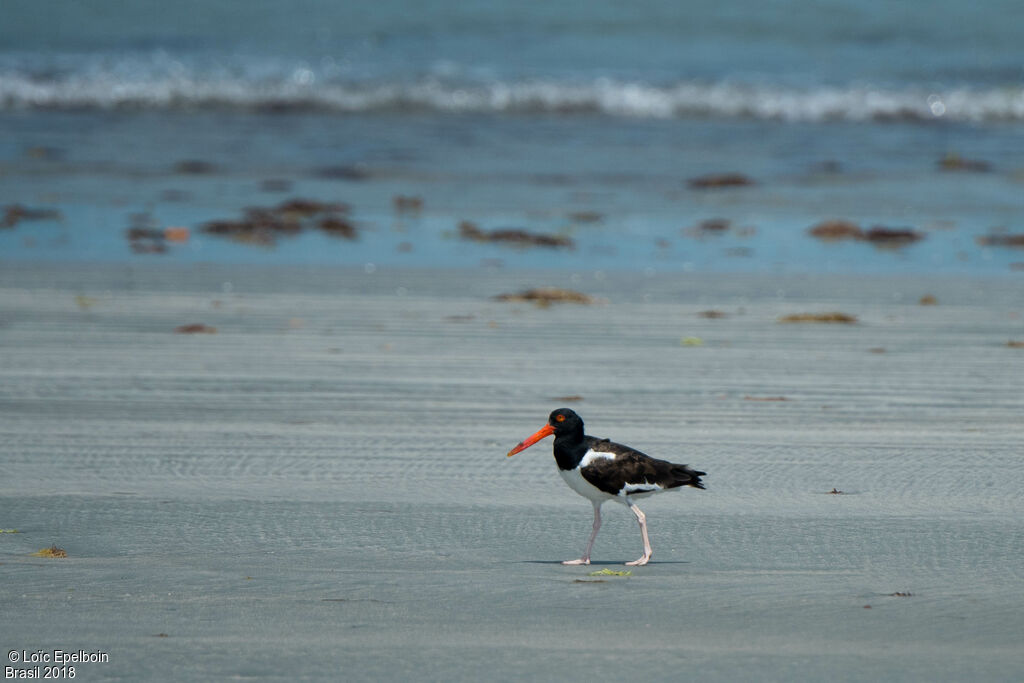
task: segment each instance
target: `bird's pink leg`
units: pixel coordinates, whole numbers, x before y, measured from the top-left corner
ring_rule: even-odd
[[[644,545],[644,553],[642,557],[634,561],[625,563],[629,566],[642,566],[647,564],[652,555],[652,549],[649,540],[646,522],[646,518],[643,512],[633,503],[629,503],[629,507],[633,512],[640,526]]]
[[[585,551],[583,555],[580,559],[574,560],[563,561],[562,564],[571,566],[578,565],[589,565],[591,552],[594,542],[601,525],[601,516],[600,512],[601,502],[593,501],[594,513],[594,517],[593,528]]]

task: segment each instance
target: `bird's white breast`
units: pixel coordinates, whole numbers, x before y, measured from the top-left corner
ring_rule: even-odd
[[[558,469],[560,474],[567,484],[571,488],[580,495],[591,500],[606,500],[616,497],[600,490],[584,478],[582,474],[582,468],[601,458],[614,459],[614,454],[590,450],[585,455],[578,466],[571,470]]]

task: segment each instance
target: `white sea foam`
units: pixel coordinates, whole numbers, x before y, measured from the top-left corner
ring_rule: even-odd
[[[35,109],[274,109],[317,110],[350,113],[420,110],[444,113],[497,113],[532,114],[589,113],[607,116],[658,119],[697,117],[819,122],[837,121],[936,120],[983,122],[1024,120],[1024,88],[1018,85],[994,88],[960,87],[939,90],[922,87],[886,88],[863,84],[799,88],[760,83],[682,81],[666,84],[606,78],[562,82],[554,79],[499,80],[463,80],[432,74],[415,79],[356,78],[320,73],[308,67],[263,70],[191,69],[172,61],[146,70],[99,66],[37,73],[17,68],[0,68],[0,110]]]

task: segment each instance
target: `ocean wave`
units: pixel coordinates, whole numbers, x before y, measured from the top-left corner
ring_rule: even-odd
[[[256,77],[227,73],[193,74],[189,70],[136,77],[117,72],[92,69],[82,73],[35,74],[13,69],[0,70],[0,110],[96,109],[101,110],[192,110],[225,109],[260,111],[322,111],[346,114],[415,111],[461,114],[587,114],[644,119],[721,118],[816,122],[845,121],[928,121],[991,122],[1024,120],[1024,87],[927,89],[923,88],[886,89],[862,85],[799,88],[761,84],[683,82],[662,84],[604,78],[570,82],[552,79],[470,81],[431,76],[414,79],[366,79],[320,78],[311,69],[299,68],[286,73]]]

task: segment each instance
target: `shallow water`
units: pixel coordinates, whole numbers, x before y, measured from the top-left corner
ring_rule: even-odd
[[[1024,269],[1021,249],[985,248],[976,240],[987,234],[1021,233],[1024,119],[1018,2],[998,1],[965,13],[961,2],[832,1],[828,3],[690,2],[684,10],[662,0],[632,5],[568,2],[545,8],[509,3],[434,3],[429,11],[403,0],[360,5],[309,0],[288,7],[268,2],[177,3],[13,2],[0,30],[0,202],[60,211],[61,221],[24,222],[0,232],[0,259],[22,261],[207,262],[465,267],[492,266],[646,271],[1001,273]],[[279,241],[272,250],[231,243],[200,233],[206,221],[237,218],[245,208],[272,206],[291,196],[349,202],[361,237],[355,244],[313,233]],[[903,249],[879,251],[865,243],[822,245],[805,234],[818,221],[837,219],[920,231],[925,239]],[[576,250],[512,250],[457,240],[457,226],[465,219],[487,230],[515,228],[573,238]],[[161,255],[133,254],[124,231],[140,224],[153,229],[189,227],[193,238]],[[687,181],[715,173],[741,173],[755,185],[698,192]],[[694,227],[714,218],[731,222],[726,233],[694,238]],[[422,198],[423,210],[396,214],[391,203],[396,194]],[[970,170],[940,171],[946,157],[965,161]]]
[[[985,235],[1021,232],[1020,158],[1024,158],[1024,130],[1019,125],[981,129],[965,125],[784,124],[760,121],[638,121],[585,116],[537,117],[401,115],[339,117],[322,114],[157,113],[137,114],[35,112],[0,115],[11,134],[0,151],[0,190],[9,203],[60,211],[59,220],[24,221],[0,233],[0,253],[9,261],[95,261],[143,264],[194,262],[534,268],[655,271],[956,273],[1013,274],[1024,260],[1021,249],[983,246],[978,240]],[[311,228],[301,235],[280,237],[271,248],[239,243],[201,231],[207,221],[239,218],[247,207],[272,207],[293,196],[350,204],[357,241],[329,237]],[[867,228],[878,225],[916,230],[923,239],[902,248],[881,249],[864,242],[823,243],[806,234],[811,225],[840,217]],[[485,230],[513,228],[572,239],[574,248],[519,248],[459,240],[458,225],[467,219]],[[159,230],[179,226],[192,230],[187,244],[168,243],[166,254],[133,254],[126,230],[137,225]],[[688,186],[689,179],[722,172],[742,172],[754,185],[701,191]],[[990,172],[941,171],[936,163],[951,148],[993,164]],[[422,198],[420,211],[396,211],[392,200],[399,195]],[[201,160],[210,171],[186,174],[174,169],[182,160]],[[702,222],[726,221],[725,231],[701,231]],[[266,180],[282,183],[285,191],[266,191]]]

